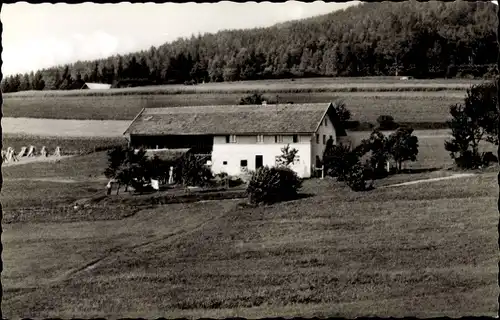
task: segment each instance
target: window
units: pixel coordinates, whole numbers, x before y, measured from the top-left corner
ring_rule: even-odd
[[[248,165],[248,164],[247,160],[240,160],[240,166],[243,167],[247,167]]]
[[[263,143],[264,141],[263,135],[257,135],[257,143]]]
[[[283,136],[279,135],[276,135],[275,138],[275,143],[282,143],[283,141]]]
[[[293,143],[297,143],[298,141],[298,135],[294,134],[296,135],[293,135]]]
[[[326,144],[326,135],[323,135],[323,144]]]
[[[327,118],[325,117],[324,121],[324,125],[327,126]]]
[[[333,136],[331,135],[330,134],[329,139],[333,140]]]
[[[316,143],[319,144],[319,138],[320,140],[319,135],[319,134],[316,134]]]
[[[227,161],[223,161],[223,165],[227,165]]]
[[[226,143],[236,143],[236,136],[234,135],[227,135],[226,138]]]

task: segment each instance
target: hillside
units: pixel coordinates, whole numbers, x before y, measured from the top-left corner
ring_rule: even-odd
[[[83,81],[113,83],[118,87],[174,83],[187,83],[233,81],[296,77],[339,76],[376,76],[405,75],[421,78],[474,76],[481,77],[493,74],[497,55],[495,5],[489,2],[427,2],[407,1],[399,3],[367,3],[325,15],[264,28],[221,32],[182,39],[143,51],[96,61],[86,61],[39,71],[35,74],[18,75],[6,78],[2,83],[3,92],[35,90],[79,89]]]

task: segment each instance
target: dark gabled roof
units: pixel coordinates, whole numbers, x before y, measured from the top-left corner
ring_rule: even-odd
[[[261,134],[284,133],[290,134],[307,133],[314,133],[317,129],[325,114],[328,113],[335,126],[335,114],[332,103],[317,103],[313,104],[290,104],[268,105],[245,105],[211,106],[172,107],[158,108],[148,108],[141,110],[124,134],[143,135],[208,135],[243,134]]]

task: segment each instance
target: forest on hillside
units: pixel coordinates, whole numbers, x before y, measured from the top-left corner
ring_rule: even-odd
[[[80,89],[84,82],[108,83],[116,87],[125,87],[157,84],[214,82],[282,78],[330,76],[380,76],[403,75],[417,78],[468,77],[486,77],[495,74],[498,49],[496,39],[496,7],[490,2],[472,2],[460,1],[448,2],[434,1],[428,2],[407,1],[401,2],[364,3],[358,6],[312,18],[280,24],[270,27],[245,30],[232,30],[180,39],[148,50],[91,61],[80,61],[75,63],[7,77],[1,81],[2,92],[12,92],[28,90],[57,90]]]

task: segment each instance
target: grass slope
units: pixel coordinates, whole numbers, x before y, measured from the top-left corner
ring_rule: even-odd
[[[309,180],[304,191],[316,194],[310,198],[254,209],[238,207],[235,200],[164,206],[141,211],[131,217],[117,221],[76,222],[70,223],[20,223],[5,226],[3,263],[10,266],[3,273],[4,296],[3,311],[6,317],[159,317],[202,317],[331,316],[354,317],[364,315],[430,317],[434,316],[495,315],[497,310],[497,248],[495,174],[485,176],[397,188],[377,189],[369,193],[354,193],[334,182]]]
[[[38,162],[6,167],[2,168],[3,181],[2,194],[3,222],[7,223],[15,220],[17,215],[32,213],[22,211],[31,208],[37,211],[53,208],[63,205],[67,206],[76,200],[94,195],[100,192],[104,194],[106,181],[102,179],[104,170],[107,165],[106,152],[99,152],[86,155],[63,159],[59,162]],[[58,215],[55,209],[52,213],[43,211],[46,214]],[[80,182],[74,183],[64,182],[68,180],[75,180]]]

